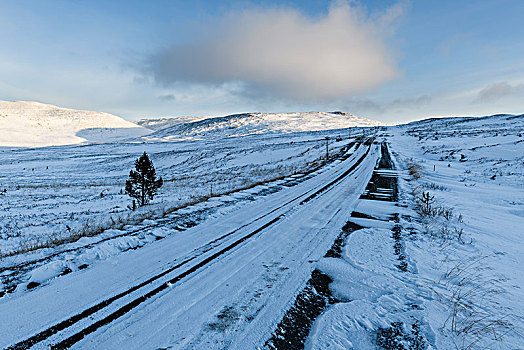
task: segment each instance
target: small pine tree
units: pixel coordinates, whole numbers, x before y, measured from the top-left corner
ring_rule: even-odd
[[[131,197],[136,199],[139,206],[143,206],[153,199],[156,194],[158,189],[163,185],[162,177],[156,180],[156,172],[154,167],[146,152],[135,161],[135,170],[131,170],[129,176],[129,180],[126,181],[125,192]]]

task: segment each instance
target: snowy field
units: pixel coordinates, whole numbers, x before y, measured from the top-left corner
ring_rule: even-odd
[[[220,194],[266,181],[303,172],[318,166],[325,155],[325,136],[332,136],[329,148],[334,155],[348,142],[348,131],[341,131],[256,137],[228,138],[218,141],[150,142],[137,142],[53,147],[30,149],[0,149],[1,188],[7,190],[0,200],[0,219],[3,225],[0,229],[0,251],[6,254],[20,247],[28,246],[83,230],[87,224],[92,228],[125,218],[129,215],[155,215],[214,194]],[[135,161],[145,150],[149,154],[157,170],[158,175],[163,177],[165,184],[151,206],[134,213],[129,211],[130,199],[122,190]],[[338,135],[345,137],[336,142]]]
[[[0,348],[18,344],[20,348],[45,348],[50,344],[79,348],[285,348],[274,344],[290,344],[292,348],[325,349],[522,349],[524,297],[522,228],[524,224],[524,116],[436,119],[399,126],[337,130],[335,120],[323,122],[319,113],[294,133],[296,113],[280,124],[274,115],[249,114],[183,124],[162,120],[143,125],[155,131],[142,138],[110,143],[38,148],[0,148],[0,201],[0,279]],[[132,213],[129,198],[120,192],[135,159],[146,150],[166,183],[151,205]],[[331,280],[327,290],[320,290],[312,281],[319,272]],[[300,319],[297,305],[319,310]],[[323,304],[299,303],[302,295],[312,295]],[[324,162],[327,135],[331,160]],[[358,138],[365,133],[374,139]],[[61,323],[70,318],[71,327]]]
[[[376,349],[378,344],[387,349],[521,349],[524,339],[524,280],[522,272],[524,261],[523,231],[524,223],[524,116],[497,116],[484,118],[457,118],[425,121],[387,129],[388,136],[398,169],[400,196],[398,206],[385,202],[360,201],[355,210],[376,219],[356,218],[349,219],[365,227],[349,235],[341,259],[324,258],[317,267],[332,278],[331,291],[343,302],[333,305],[316,321],[307,343],[308,348]],[[424,214],[420,205],[424,191],[434,197],[430,205],[441,213]],[[388,219],[396,214],[399,220]]]

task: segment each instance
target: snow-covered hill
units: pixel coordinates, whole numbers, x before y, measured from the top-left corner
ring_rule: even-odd
[[[152,131],[113,115],[99,112],[69,109],[36,102],[16,101],[17,102],[0,101],[0,146],[17,147],[41,147],[57,145],[76,144],[86,142],[107,142],[126,138],[144,136]]]
[[[172,140],[182,138],[208,138],[241,136],[254,134],[273,133],[283,133],[340,129],[352,127],[370,127],[383,125],[382,123],[343,112],[306,112],[302,113],[252,113],[238,114],[221,117],[198,117],[180,120],[179,118],[173,118],[141,120],[138,124],[157,131],[148,136],[149,139],[159,139]]]
[[[152,118],[142,119],[136,122],[140,126],[156,131],[177,125],[199,121],[206,119],[213,118],[217,117],[203,116],[182,116],[180,117]]]

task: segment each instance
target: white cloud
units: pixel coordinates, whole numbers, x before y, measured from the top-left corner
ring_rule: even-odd
[[[477,98],[475,102],[487,103],[496,101],[504,97],[512,95],[520,94],[524,95],[524,84],[514,85],[507,82],[498,82],[486,87],[479,91]]]
[[[352,94],[371,90],[395,78],[398,74],[393,56],[384,43],[387,30],[402,11],[398,5],[379,15],[368,15],[361,9],[342,1],[333,4],[326,15],[315,17],[307,16],[293,9],[282,8],[249,10],[230,14],[223,20],[205,25],[206,32],[190,45],[174,45],[155,54],[149,61],[149,70],[157,82],[165,86],[183,82],[210,84],[221,84],[229,82],[241,82],[247,93],[262,92],[275,96],[300,100],[304,99],[327,100],[347,97]]]

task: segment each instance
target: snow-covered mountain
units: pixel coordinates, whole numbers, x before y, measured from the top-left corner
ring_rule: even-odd
[[[157,131],[146,138],[153,139],[165,139],[170,140],[182,138],[203,138],[228,137],[267,133],[283,133],[340,129],[352,127],[368,127],[384,125],[382,123],[343,112],[306,112],[302,113],[252,113],[238,114],[221,117],[201,117],[178,119],[180,118],[149,119],[136,122],[140,125]]]
[[[0,101],[0,146],[17,147],[40,147],[57,145],[76,144],[86,142],[105,142],[134,137],[143,136],[150,133],[150,130],[116,116],[107,113],[69,109],[37,102],[15,101],[17,102]]]

